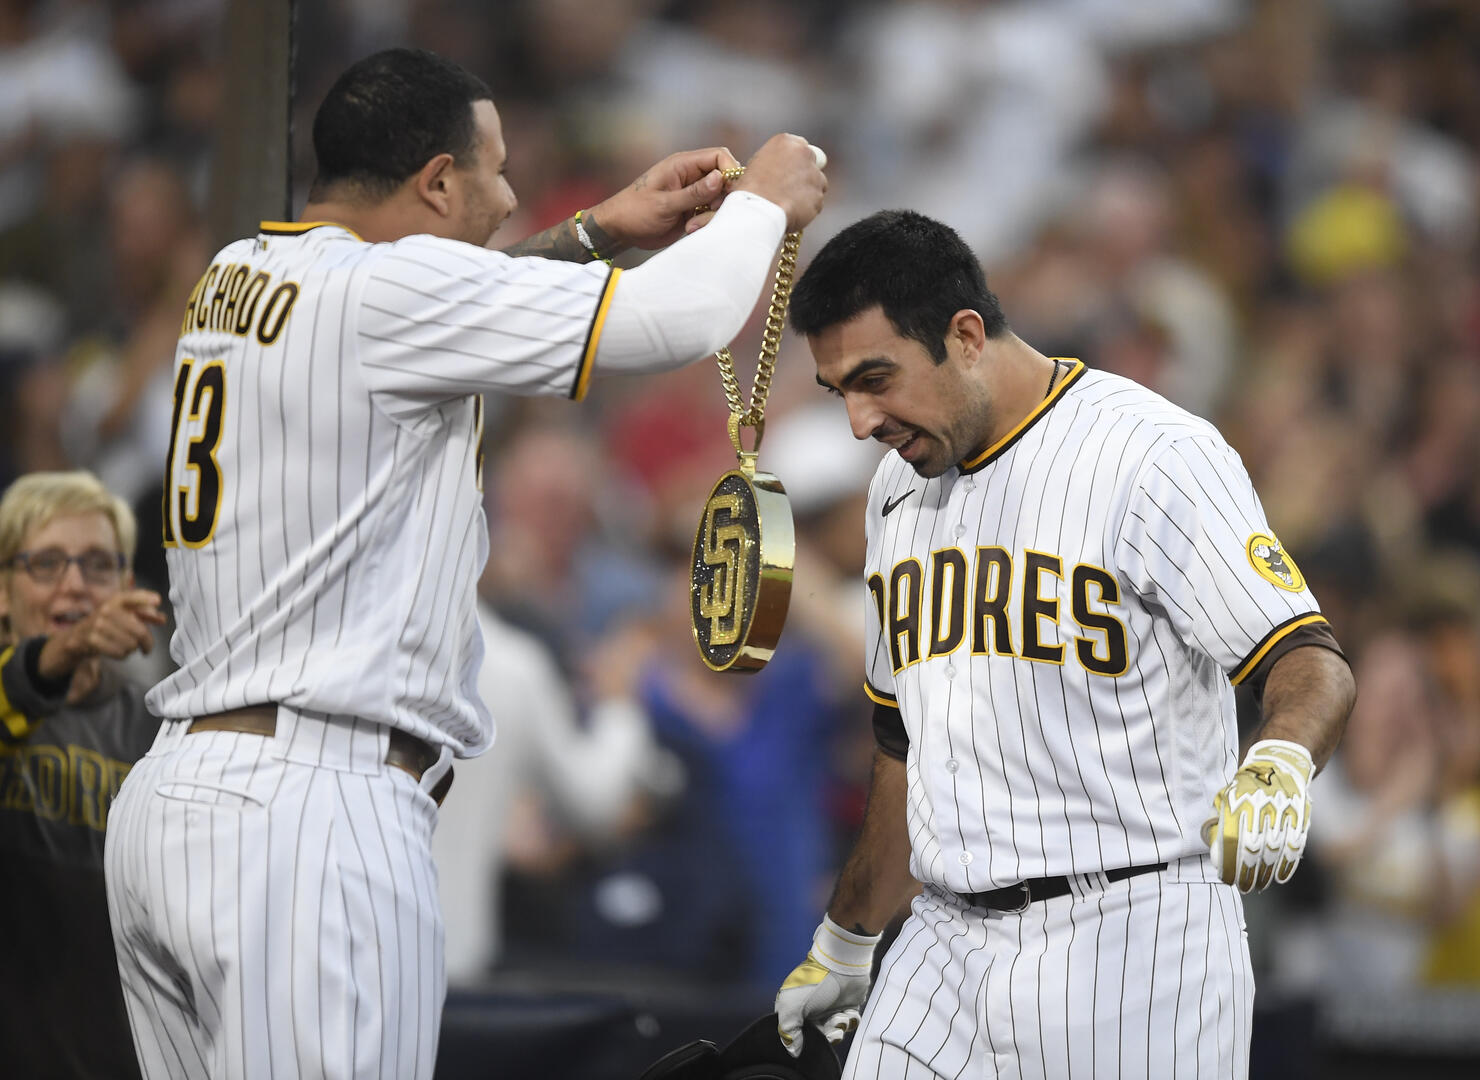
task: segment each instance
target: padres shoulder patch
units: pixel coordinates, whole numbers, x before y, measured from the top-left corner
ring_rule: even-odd
[[[1305,579],[1291,556],[1285,552],[1277,539],[1272,534],[1254,533],[1246,543],[1246,551],[1250,564],[1261,577],[1278,587],[1293,592],[1299,592],[1305,589]]]

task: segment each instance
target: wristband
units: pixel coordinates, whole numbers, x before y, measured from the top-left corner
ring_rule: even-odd
[[[815,932],[811,955],[826,968],[842,974],[867,976],[871,973],[874,948],[881,938],[882,934],[864,935],[845,930],[825,914],[822,922]]]
[[[596,247],[583,221],[583,211],[579,210],[574,214],[574,227],[578,240],[595,259],[604,262],[608,265],[613,265],[613,259],[602,256]]]

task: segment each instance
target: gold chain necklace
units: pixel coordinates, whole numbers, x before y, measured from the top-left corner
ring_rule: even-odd
[[[755,456],[764,432],[764,415],[785,324],[785,320],[795,276],[796,263],[802,234],[799,230],[786,233],[782,244],[764,328],[758,361],[748,404],[743,397],[730,348],[724,347],[715,354],[730,414],[729,428],[731,441],[743,467],[753,470]],[[754,445],[747,451],[741,443],[740,429],[749,426],[755,433]],[[744,166],[724,170],[723,175],[727,183],[744,175]]]
[[[714,671],[759,671],[773,654],[786,618],[794,567],[795,541],[791,511],[783,486],[775,476],[756,470],[756,458],[764,431],[765,410],[777,360],[794,279],[802,232],[793,230],[783,239],[749,402],[743,395],[730,350],[724,347],[715,354],[729,411],[728,433],[740,465],[721,476],[709,495],[695,536],[691,562],[691,619],[695,641],[705,664]],[[746,426],[754,431],[754,443],[747,451],[740,432]],[[744,174],[743,166],[723,171],[727,183]]]

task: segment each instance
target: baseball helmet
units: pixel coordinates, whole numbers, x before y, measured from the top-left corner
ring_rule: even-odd
[[[812,1025],[808,1026],[800,1056],[793,1059],[779,1039],[777,1015],[773,1011],[750,1024],[721,1051],[709,1040],[695,1040],[665,1055],[645,1071],[638,1080],[840,1080],[841,1068],[836,1055],[821,1030]]]

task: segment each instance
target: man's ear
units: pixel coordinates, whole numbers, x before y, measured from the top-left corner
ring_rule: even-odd
[[[986,336],[984,323],[979,313],[972,309],[962,309],[951,318],[946,335],[947,342],[955,342],[967,364],[974,364],[985,348]]]
[[[450,153],[442,153],[431,158],[414,177],[414,188],[418,197],[440,216],[449,217],[452,211],[455,160]]]

